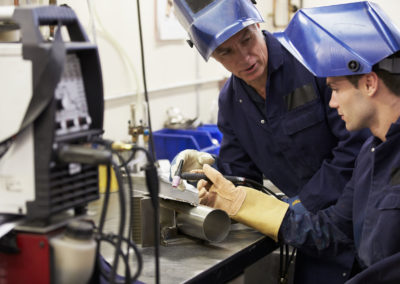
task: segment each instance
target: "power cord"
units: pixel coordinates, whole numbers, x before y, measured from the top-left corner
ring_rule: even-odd
[[[288,277],[290,265],[292,262],[294,258],[296,252],[296,248],[293,248],[293,249],[290,255],[289,252],[289,245],[285,244],[280,244],[280,256],[279,277],[279,282],[280,284],[284,284],[288,282]]]
[[[118,143],[97,138],[93,142],[97,144],[96,149],[81,145],[60,144],[56,150],[57,157],[61,162],[72,163],[79,163],[95,165],[107,165],[107,175],[106,192],[97,233],[96,238],[98,243],[97,250],[97,257],[100,262],[100,242],[105,241],[115,246],[115,253],[113,265],[109,274],[104,270],[101,264],[99,265],[101,274],[105,277],[109,279],[110,283],[132,283],[137,279],[141,272],[143,264],[141,255],[137,247],[130,238],[126,239],[123,235],[125,226],[126,214],[124,186],[120,169],[122,166],[113,161],[113,156],[120,147]],[[145,151],[148,162],[145,167],[147,185],[151,196],[155,213],[156,269],[157,283],[159,283],[159,228],[158,224],[159,220],[158,195],[158,179],[157,170],[150,154],[146,149],[129,144],[122,144],[126,147],[130,147],[132,151]],[[114,169],[119,187],[120,217],[118,235],[103,233],[104,225],[109,202],[110,187],[111,167]],[[138,266],[133,277],[131,277],[131,273],[129,265],[129,251],[130,247],[134,250]],[[125,264],[125,276],[123,281],[116,279],[118,264],[120,256]],[[133,187],[130,178],[128,178],[129,191],[133,193]],[[120,161],[122,161],[122,165],[128,173],[126,163],[119,154]],[[123,242],[127,244],[127,253],[123,253],[122,246]],[[98,147],[99,143],[104,149]],[[128,202],[131,206],[133,202]],[[130,223],[132,226],[132,218]],[[131,213],[133,212],[131,207]]]
[[[17,136],[13,136],[13,137],[7,139],[1,142],[0,143],[0,159],[5,155],[11,146],[16,137]]]
[[[111,165],[107,165],[107,182],[104,202],[98,229],[97,240],[98,242],[97,253],[101,275],[110,280],[110,283],[131,283],[136,281],[141,272],[143,265],[142,257],[135,243],[128,239],[123,237],[123,233],[125,221],[125,211],[125,206],[122,206],[121,211],[121,216],[124,215],[120,220],[118,235],[110,234],[103,234],[103,229],[109,200],[111,169]],[[116,254],[114,258],[114,262],[111,268],[111,273],[107,274],[104,270],[101,264],[100,253],[100,245],[101,241],[105,241],[115,246]],[[135,275],[131,277],[130,267],[128,262],[129,252],[129,248],[133,248],[138,265]],[[118,261],[115,261],[121,257],[123,258],[125,266],[125,274],[124,281],[119,281],[116,277],[116,273],[118,265]],[[119,188],[119,192],[124,191],[121,178],[121,173],[117,170],[115,172]],[[121,250],[123,240],[127,245],[127,252],[125,253]],[[121,198],[121,194],[119,193],[120,199],[120,203],[125,205],[125,201],[124,197]],[[114,162],[113,169],[117,168],[117,166]]]
[[[111,148],[115,151],[123,150],[142,151],[145,153],[147,160],[147,164],[143,168],[145,172],[146,183],[151,199],[154,212],[154,224],[155,256],[155,269],[156,283],[158,284],[160,280],[159,254],[160,235],[159,230],[159,198],[158,200],[159,186],[158,173],[152,156],[148,150],[142,147],[139,147],[134,144],[123,143],[117,142],[113,142]],[[126,166],[128,162],[124,162],[123,165]],[[130,179],[128,176],[128,182]],[[119,157],[120,159],[123,157]]]

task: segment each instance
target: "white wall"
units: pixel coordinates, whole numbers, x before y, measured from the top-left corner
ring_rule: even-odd
[[[99,47],[102,67],[106,105],[104,129],[106,138],[117,139],[129,139],[127,132],[127,123],[131,118],[129,105],[133,103],[140,104],[143,100],[143,89],[137,14],[137,0],[58,0],[58,4],[66,3],[74,9],[83,25],[86,29],[91,39],[96,41]],[[212,59],[207,63],[200,57],[195,49],[191,49],[184,40],[159,41],[157,32],[156,17],[157,0],[140,0],[142,25],[144,42],[147,85],[149,93],[151,118],[153,130],[161,129],[166,118],[166,111],[169,107],[176,106],[180,108],[185,116],[189,118],[195,117],[198,111],[201,121],[206,123],[215,116],[215,105],[218,94],[218,81],[229,75],[219,64]],[[257,6],[266,21],[261,27],[271,31],[283,30],[283,27],[274,28],[272,18],[273,0],[258,0]],[[398,14],[399,5],[397,0],[375,0],[400,27]],[[277,12],[276,20],[278,24],[286,23],[287,14],[285,7],[287,0],[276,0],[275,5]],[[327,5],[355,1],[325,0],[303,0],[304,7]],[[14,0],[0,0],[0,4],[8,4]],[[301,0],[292,0],[292,3],[299,5]],[[36,2],[33,0],[21,0],[21,2]],[[39,3],[46,3],[46,0],[35,0]],[[138,118],[146,116],[139,111]]]
[[[166,118],[166,110],[170,107],[175,106],[180,108],[185,116],[189,118],[194,118],[199,110],[201,121],[208,122],[211,117],[210,106],[217,100],[218,92],[218,81],[230,75],[212,59],[208,64],[199,56],[195,49],[191,49],[184,40],[178,40],[162,41],[158,39],[156,24],[156,0],[140,0],[147,84],[150,102],[150,110],[153,130],[161,129]],[[136,97],[137,93],[143,94],[142,70],[140,53],[139,32],[137,16],[137,2],[130,0],[98,0],[92,1],[72,0],[58,1],[58,3],[67,3],[76,11],[82,23],[87,29],[92,39],[94,38],[91,32],[91,19],[87,3],[91,3],[92,18],[95,18],[96,36],[101,58],[104,83],[106,105],[105,120],[105,137],[115,139],[127,139],[127,122],[131,119],[129,105],[133,103],[140,104],[137,99],[143,100],[143,96]],[[140,119],[144,116],[138,109]],[[196,100],[196,89],[199,95]],[[196,103],[197,99],[199,103],[198,108]]]

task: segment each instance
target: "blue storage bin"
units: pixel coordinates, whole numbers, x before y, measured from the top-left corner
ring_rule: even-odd
[[[198,127],[197,130],[200,130],[209,132],[213,138],[217,140],[219,144],[221,143],[222,139],[222,134],[219,130],[217,126],[218,125],[212,124],[205,124],[203,125]]]
[[[213,125],[204,125],[196,129],[185,130],[163,129],[153,132],[153,137],[155,150],[157,159],[167,159],[170,161],[181,151],[187,149],[194,149],[200,151],[218,155],[220,146],[219,144],[222,138],[222,136],[217,127]]]

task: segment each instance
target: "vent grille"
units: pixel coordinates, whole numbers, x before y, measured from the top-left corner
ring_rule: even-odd
[[[50,194],[51,212],[58,212],[67,209],[81,206],[86,204],[91,201],[98,199],[99,194],[98,189],[98,170],[97,166],[83,165],[80,172],[75,174],[70,174],[68,165],[64,165],[66,166],[53,168],[50,173]]]

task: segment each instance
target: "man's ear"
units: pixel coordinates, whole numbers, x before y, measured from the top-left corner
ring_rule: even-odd
[[[374,72],[369,72],[371,73],[365,74],[365,85],[367,93],[369,96],[373,96],[377,91],[378,89],[379,79],[378,75]]]

